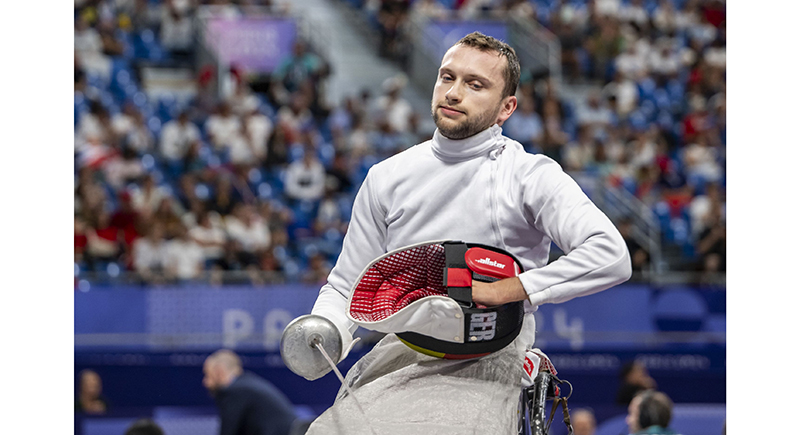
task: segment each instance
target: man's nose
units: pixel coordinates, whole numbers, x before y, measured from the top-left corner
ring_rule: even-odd
[[[456,82],[451,85],[450,89],[446,92],[445,97],[448,103],[448,104],[452,104],[460,102],[462,98],[460,87],[458,82]]]

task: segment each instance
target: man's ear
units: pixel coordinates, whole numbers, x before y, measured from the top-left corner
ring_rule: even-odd
[[[504,98],[501,102],[501,108],[498,114],[496,122],[501,127],[505,121],[513,114],[517,107],[517,97],[512,95]]]

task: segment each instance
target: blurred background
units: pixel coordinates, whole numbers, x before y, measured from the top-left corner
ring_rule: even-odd
[[[289,398],[299,414],[311,419],[331,405],[340,385],[334,374],[310,383],[288,371],[277,350],[284,326],[295,317],[308,313],[340,250],[355,194],[371,165],[431,137],[430,98],[441,56],[459,38],[476,29],[513,45],[523,64],[518,109],[502,129],[529,151],[553,157],[618,226],[632,255],[634,275],[630,282],[589,297],[539,308],[537,344],[575,389],[569,406],[591,408],[603,434],[623,434],[628,383],[648,383],[667,393],[676,404],[677,428],[685,434],[721,434],[726,400],[726,6],[722,0],[74,0],[74,284],[76,435],[122,434],[135,419],[149,416],[171,434],[216,434],[219,423],[213,401],[201,383],[203,361],[212,351],[228,347],[242,356],[244,367],[271,381]],[[77,395],[88,381],[106,405],[95,411],[79,410]],[[381,337],[361,330],[362,342],[339,367],[345,371]],[[552,260],[563,254],[553,245]]]

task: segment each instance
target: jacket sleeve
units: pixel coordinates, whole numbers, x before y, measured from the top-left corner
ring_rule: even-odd
[[[583,192],[576,182],[561,170],[560,166],[550,159],[529,169],[522,180],[525,186],[523,197],[525,212],[535,228],[547,235],[566,255],[543,267],[527,271],[519,276],[533,306],[549,303],[561,303],[576,297],[596,293],[628,280],[631,275],[631,261],[624,239],[610,220]]]
[[[371,168],[364,182],[356,195],[348,228],[339,257],[328,278],[328,282],[322,287],[311,313],[320,315],[332,321],[341,330],[347,330],[352,334],[358,327],[346,317],[346,311],[350,290],[366,266],[373,260],[386,252],[386,242],[387,226],[385,218],[386,213],[377,200],[374,170]]]

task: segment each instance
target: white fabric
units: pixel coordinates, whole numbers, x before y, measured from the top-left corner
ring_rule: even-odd
[[[373,435],[394,434],[398,435],[415,434],[459,435],[469,434],[506,435],[517,433],[517,412],[525,352],[532,344],[525,337],[532,337],[535,329],[533,314],[527,314],[524,320],[522,333],[512,343],[499,351],[478,359],[464,360],[444,360],[414,351],[401,342],[394,334],[389,334],[350,369],[345,379],[364,410],[367,421],[345,388],[341,388],[333,406],[322,414],[308,429],[306,435]]]
[[[432,240],[451,239],[496,246],[509,252],[519,259],[526,271],[519,276],[533,306],[564,302],[576,297],[595,293],[627,280],[631,272],[630,259],[624,240],[611,222],[586,196],[577,184],[552,160],[544,156],[526,153],[520,144],[503,136],[501,128],[496,125],[472,137],[457,141],[445,138],[436,130],[433,139],[413,147],[375,165],[369,172],[355,200],[351,219],[341,254],[311,312],[322,315],[344,329],[354,332],[357,326],[345,315],[350,290],[368,264],[385,253],[406,246]],[[548,265],[550,242],[555,242],[566,255]]]
[[[178,120],[172,120],[165,123],[161,131],[160,149],[163,156],[171,160],[180,160],[185,156],[193,142],[200,139],[200,132],[197,126],[190,122],[186,122],[183,126]]]

